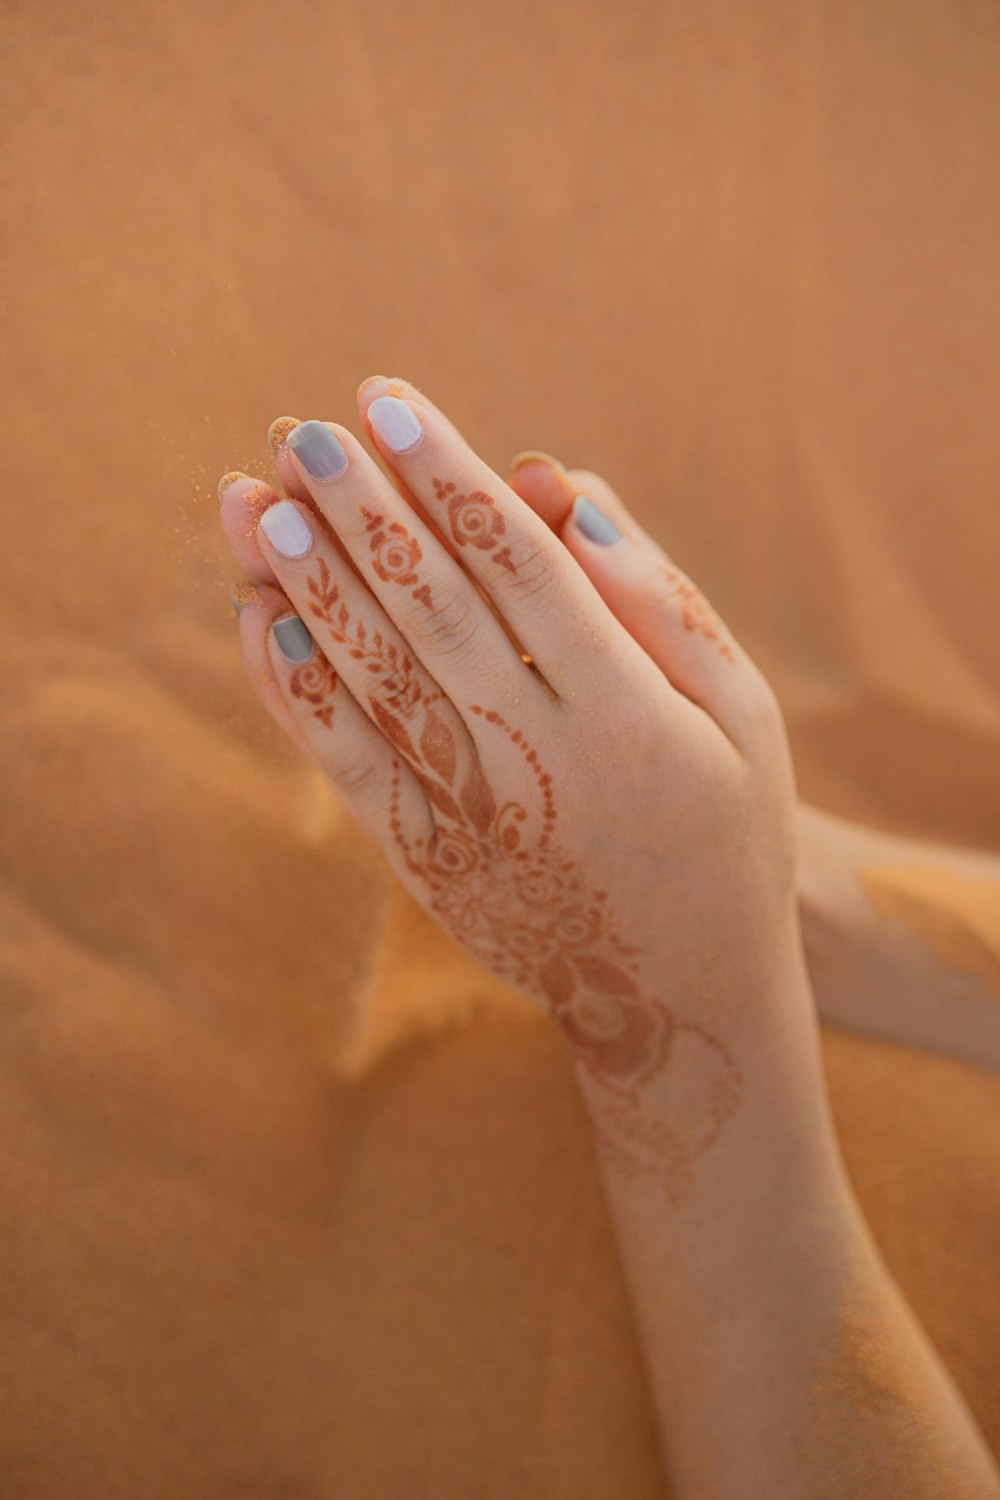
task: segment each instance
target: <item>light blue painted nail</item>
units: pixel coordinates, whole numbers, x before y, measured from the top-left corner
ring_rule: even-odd
[[[347,468],[348,458],[345,449],[336,436],[325,423],[317,420],[310,420],[300,424],[289,433],[287,440],[288,445],[312,477],[318,479],[328,479],[338,476]]]
[[[581,495],[575,498],[573,510],[575,523],[583,535],[596,544],[603,546],[611,545],[621,539],[623,534],[605,514],[588,497]]]
[[[281,652],[288,661],[298,663],[305,661],[312,655],[314,644],[308,629],[303,620],[296,615],[290,615],[273,622],[272,632]]]

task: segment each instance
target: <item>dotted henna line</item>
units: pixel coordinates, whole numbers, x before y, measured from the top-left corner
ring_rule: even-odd
[[[480,705],[470,705],[470,712],[485,718],[487,722],[499,726],[521,753],[532,771],[543,796],[543,830],[538,846],[538,853],[547,848],[557,816],[552,788],[552,779],[550,774],[542,770],[536,750],[531,747],[521,731],[512,729],[496,711],[483,709]]]

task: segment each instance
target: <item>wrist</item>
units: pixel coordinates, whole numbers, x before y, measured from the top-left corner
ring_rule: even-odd
[[[606,1172],[629,1183],[640,1194],[645,1183],[678,1205],[693,1194],[702,1199],[719,1198],[734,1206],[745,1184],[777,1175],[785,1184],[814,1181],[817,1174],[836,1174],[840,1164],[825,1092],[814,1006],[796,933],[789,943],[776,946],[768,975],[753,979],[749,972],[705,974],[696,993],[664,989],[670,1002],[652,999],[603,1011],[589,1030],[572,1016],[563,1018],[563,1032]]]

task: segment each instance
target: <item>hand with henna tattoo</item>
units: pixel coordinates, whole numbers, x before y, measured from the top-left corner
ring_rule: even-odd
[[[564,1038],[590,1118],[650,1368],[651,1390],[665,1445],[665,1471],[679,1498],[847,1494],[834,1476],[874,1474],[887,1455],[892,1482],[914,1496],[936,1493],[959,1454],[965,1496],[994,1496],[993,1482],[957,1396],[891,1295],[840,1163],[820,1063],[794,899],[795,792],[783,724],[774,694],[691,579],[626,540],[591,500],[578,499],[563,539],[470,449],[451,422],[412,385],[373,376],[359,391],[361,424],[394,477],[392,483],[344,425],[283,419],[276,426],[277,461],[289,499],[267,486],[231,473],[221,484],[222,522],[252,587],[241,592],[240,632],[246,670],[267,707],[378,841],[400,880],[457,942],[552,1016]],[[918,1442],[903,1416],[865,1424],[845,1388],[859,1373],[856,1332],[860,1317],[888,1349],[888,1369],[914,1361],[923,1402]],[[654,653],[634,622],[622,623],[613,596],[633,593],[656,640]],[[914,1445],[937,1488],[915,1488],[903,1466]],[[811,1445],[816,1410],[836,1412]],[[738,1407],[737,1439],[715,1434]]]
[[[367,429],[422,513],[405,503],[347,429],[312,421],[292,427],[284,444],[296,498],[257,497],[259,552],[286,596],[260,588],[241,625],[252,677],[280,721],[290,725],[384,847],[403,883],[446,929],[486,966],[544,1007],[559,1024],[586,1089],[600,1100],[600,1140],[621,1173],[654,1175],[668,1199],[684,1197],[698,1162],[720,1137],[747,1087],[747,1062],[795,1034],[809,1048],[812,1023],[802,993],[793,906],[790,825],[792,778],[780,715],[768,686],[691,583],[664,578],[663,609],[675,615],[686,646],[703,659],[706,691],[697,697],[669,680],[625,631],[553,534],[465,444],[430,404],[402,401],[385,383],[364,388],[360,404]],[[237,480],[225,490],[224,507],[245,504],[248,480]],[[269,633],[270,620],[292,608],[298,615]],[[647,1107],[656,1096],[673,1102],[667,1111]]]

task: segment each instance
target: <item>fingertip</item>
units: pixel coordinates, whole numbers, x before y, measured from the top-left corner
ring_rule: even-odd
[[[260,518],[267,509],[279,499],[271,486],[241,475],[239,480],[228,486],[224,493],[220,507],[220,519],[225,536],[237,563],[249,580],[255,583],[273,581],[273,572],[261,553],[257,539],[257,528]]]
[[[229,471],[222,476],[219,481],[217,487],[217,495],[220,502],[224,499],[226,492],[234,485],[243,480],[251,478],[242,471]]]
[[[387,377],[383,375],[372,375],[362,382],[357,391],[357,400],[359,411],[363,419],[367,419],[367,414],[372,404],[381,397],[390,396],[400,399],[412,399],[420,395],[411,383],[399,377]]]
[[[569,475],[561,463],[550,455],[534,450],[529,450],[516,457],[508,474],[508,483],[511,489],[527,504],[556,532],[560,532],[569,514],[574,492],[569,481]]]
[[[267,439],[272,451],[276,452],[287,440],[289,433],[296,427],[300,425],[300,419],[288,416],[282,416],[275,419],[271,424],[268,430]]]
[[[510,464],[508,473],[512,475],[525,466],[531,464],[541,464],[556,471],[563,476],[567,473],[566,469],[559,459],[542,450],[523,450],[514,457]]]

